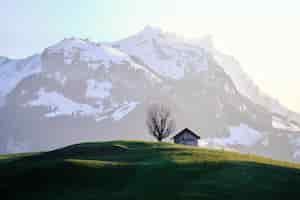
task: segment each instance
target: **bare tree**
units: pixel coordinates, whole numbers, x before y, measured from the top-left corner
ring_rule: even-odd
[[[146,124],[147,124],[149,131],[150,134],[152,135],[160,142],[164,139],[168,137],[171,133],[175,131],[176,124],[174,118],[172,117],[170,109],[166,106],[161,104],[153,104],[148,108],[147,117]]]

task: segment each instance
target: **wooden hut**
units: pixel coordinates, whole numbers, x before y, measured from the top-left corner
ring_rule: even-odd
[[[173,137],[174,141],[174,143],[179,144],[195,146],[198,146],[198,141],[200,138],[200,136],[199,136],[195,133],[189,129],[187,128],[184,129],[178,133]]]

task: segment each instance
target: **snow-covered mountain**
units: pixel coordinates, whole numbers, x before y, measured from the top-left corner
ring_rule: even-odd
[[[300,157],[300,130],[298,114],[290,111],[273,99],[263,93],[243,71],[237,61],[214,48],[212,40],[208,37],[198,41],[191,41],[170,33],[166,33],[157,28],[147,27],[142,31],[122,40],[110,43],[96,43],[91,41],[74,38],[65,39],[58,43],[45,49],[41,54],[20,60],[16,60],[0,57],[0,152],[14,152],[44,150],[53,148],[72,143],[94,140],[129,139],[152,139],[147,133],[145,122],[145,116],[148,105],[154,102],[160,102],[170,105],[177,121],[178,129],[188,127],[198,131],[202,137],[200,145],[218,148],[226,148],[249,153],[255,153],[280,159],[297,161]]]

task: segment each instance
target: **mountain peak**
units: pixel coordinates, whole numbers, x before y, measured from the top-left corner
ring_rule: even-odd
[[[87,40],[83,40],[78,38],[66,38],[61,41],[49,47],[48,49],[57,49],[55,50],[61,49],[65,49],[63,50],[69,49],[74,47],[78,48],[82,48],[88,46],[86,45],[90,45],[89,44]]]
[[[142,31],[142,32],[147,33],[156,33],[157,34],[162,32],[161,28],[159,27],[157,27],[148,25],[146,26],[145,26],[143,30]]]
[[[145,38],[155,38],[161,34],[162,34],[162,30],[158,27],[155,27],[147,25],[148,26],[145,26],[143,30],[136,35],[139,35]]]

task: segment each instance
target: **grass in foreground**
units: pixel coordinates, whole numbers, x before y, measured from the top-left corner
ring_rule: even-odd
[[[37,154],[11,155],[0,156],[0,194],[3,199],[36,199],[51,200],[82,199],[86,200],[93,199],[173,199],[265,199],[298,199],[300,195],[300,165],[285,162],[281,162],[250,155],[243,155],[236,153],[188,147],[184,146],[162,143],[115,141],[116,142],[92,143],[78,144],[54,151]]]

